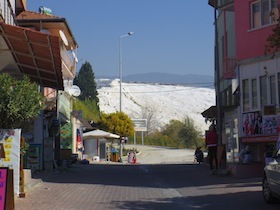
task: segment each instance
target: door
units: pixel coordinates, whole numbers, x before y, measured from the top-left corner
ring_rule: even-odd
[[[106,142],[100,142],[100,156],[99,154],[100,159],[106,159],[107,158],[106,155]]]

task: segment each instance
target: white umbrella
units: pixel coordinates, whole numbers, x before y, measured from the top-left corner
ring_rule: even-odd
[[[83,134],[84,139],[93,138],[91,137],[98,138],[120,138],[120,136],[119,135],[108,132],[102,130],[96,129],[98,130],[94,130],[89,132],[83,133]]]

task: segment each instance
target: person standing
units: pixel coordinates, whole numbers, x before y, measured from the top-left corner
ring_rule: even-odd
[[[131,150],[128,155],[128,163],[133,163],[134,157],[135,155],[133,150]]]
[[[210,124],[209,130],[206,135],[206,145],[208,149],[209,160],[210,168],[211,172],[213,169],[213,159],[215,162],[215,168],[218,169],[217,149],[218,143],[218,135],[216,131],[215,126],[213,123],[211,126]]]
[[[252,160],[252,156],[251,151],[249,145],[246,145],[246,147],[240,151],[239,158],[242,163],[250,163]]]

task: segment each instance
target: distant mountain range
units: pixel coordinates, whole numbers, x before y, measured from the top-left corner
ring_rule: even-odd
[[[153,72],[151,73],[135,74],[131,75],[123,76],[122,80],[124,81],[122,82],[130,82],[149,83],[170,84],[189,86],[196,87],[206,86],[211,87],[214,83],[214,76],[206,75],[200,75],[192,74],[182,75],[165,73]],[[119,76],[107,76],[95,75],[96,79],[112,79],[119,78]]]

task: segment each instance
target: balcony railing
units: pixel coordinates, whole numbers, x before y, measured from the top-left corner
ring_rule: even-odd
[[[223,62],[223,79],[230,79],[234,78],[235,74],[236,63],[236,59],[234,58],[225,58]]]
[[[70,79],[68,78],[73,78],[75,77],[76,69],[76,64],[75,60],[71,54],[66,49],[62,47],[60,53],[61,53],[62,65],[63,76],[64,80],[65,78]]]
[[[4,19],[2,9],[0,7],[0,22],[4,22]]]
[[[15,16],[12,5],[11,4],[9,0],[4,0],[3,3],[0,3],[0,18],[1,22],[5,22],[7,24],[14,25],[15,23]]]

